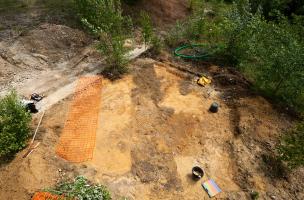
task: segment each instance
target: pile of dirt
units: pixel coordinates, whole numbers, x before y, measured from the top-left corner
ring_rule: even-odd
[[[69,59],[79,52],[79,50],[90,42],[90,38],[81,31],[62,25],[47,24],[43,24],[38,27],[23,34],[16,39],[10,41],[0,42],[1,51],[0,54],[1,57],[6,60],[10,63],[19,67],[24,68],[34,66],[38,67],[39,69],[43,69],[47,68],[53,65],[48,65],[51,64],[61,62]],[[44,66],[41,62],[46,62]]]
[[[30,49],[31,53],[36,53],[46,55],[49,59],[58,61],[63,60],[67,60],[74,56],[78,53],[79,49],[87,45],[90,41],[90,37],[81,31],[76,29],[73,29],[69,27],[62,25],[47,24],[43,24],[37,28],[29,32],[23,37],[20,40],[21,43],[29,49]]]
[[[141,0],[143,1],[139,1],[136,5],[131,6],[127,6],[127,8],[125,9],[128,14],[132,15],[135,19],[139,17],[139,12],[137,10],[142,9],[149,13],[154,22],[158,25],[158,28],[166,26],[172,24],[176,22],[176,20],[180,20],[186,17],[189,12],[189,5],[188,0],[165,0],[167,1],[159,0]]]
[[[55,70],[63,72],[73,67],[76,61],[80,59],[84,50],[92,41],[85,33],[79,30],[68,27],[64,25],[46,24],[41,24],[40,26],[24,33],[16,38],[11,38],[0,42],[0,69],[1,73],[0,84],[0,89],[3,91],[9,88],[16,87],[24,84],[28,80],[34,79],[40,76],[44,73],[50,70]],[[52,75],[56,75],[56,71],[53,71]]]

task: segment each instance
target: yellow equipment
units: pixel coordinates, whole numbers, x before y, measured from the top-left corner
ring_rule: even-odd
[[[207,85],[211,84],[212,80],[211,82],[211,78],[204,76],[201,77],[201,78],[197,80],[197,83],[200,85],[205,87]]]

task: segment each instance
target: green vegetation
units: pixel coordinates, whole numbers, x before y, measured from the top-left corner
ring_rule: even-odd
[[[232,3],[223,3],[223,1],[208,1],[192,0],[190,5],[192,9],[192,15],[185,20],[177,22],[166,39],[168,46],[175,48],[182,44],[194,43],[207,45],[221,47],[215,56],[216,60],[237,68],[249,79],[254,83],[254,88],[265,96],[273,100],[279,104],[295,111],[300,115],[304,113],[304,16],[302,11],[304,4],[297,1],[271,0],[272,1],[252,1],[252,5],[248,0],[237,0]],[[303,149],[297,146],[303,143],[303,129],[297,127],[296,131],[293,130],[282,139],[285,146],[280,145],[280,151],[283,155],[282,159],[286,161],[291,166],[303,165]],[[293,7],[298,4],[298,8]]]
[[[178,22],[169,35],[166,40],[169,46],[174,47],[182,43],[204,43],[223,47],[220,55],[225,57],[225,61],[236,67],[255,83],[255,88],[267,96],[278,100],[292,109],[300,111],[304,111],[304,57],[303,28],[302,16],[295,17],[291,20],[280,14],[276,15],[281,19],[278,21],[267,21],[263,16],[261,12],[252,13],[250,5],[247,0],[238,0],[235,4],[223,6],[223,3],[217,3],[217,10],[212,17],[206,12],[200,10],[194,10],[193,14],[186,20],[182,22]],[[203,5],[211,5],[206,3]]]
[[[303,166],[304,164],[304,123],[297,125],[296,127],[285,134],[282,137],[281,143],[278,148],[280,155],[281,160],[285,161],[288,165],[291,168],[295,168],[299,166]]]
[[[258,200],[259,198],[259,193],[255,191],[254,191],[250,193],[250,196],[252,200]]]
[[[190,9],[192,10],[192,14],[185,20],[177,22],[175,26],[171,29],[166,39],[167,44],[171,47],[175,47],[179,45],[187,43],[187,44],[192,43],[214,43],[219,36],[219,32],[221,31],[221,27],[217,26],[218,23],[223,20],[222,16],[225,11],[230,8],[230,4],[226,4],[221,1],[215,1],[194,0],[190,0]]]
[[[30,129],[29,126],[31,119],[30,113],[28,113],[18,98],[17,94],[14,92],[12,92],[0,100],[0,157],[9,156],[17,152],[22,149],[26,146],[26,140],[28,137]]]
[[[73,182],[63,182],[59,184],[53,189],[48,189],[45,191],[58,195],[62,195],[66,198],[63,199],[71,200],[73,199],[84,200],[92,200],[96,199],[101,200],[110,200],[112,199],[110,193],[106,187],[101,185],[94,185],[90,184],[86,178],[81,176],[77,176]]]
[[[153,36],[151,40],[151,44],[152,46],[151,53],[155,55],[156,55],[160,54],[161,50],[162,50],[164,45],[163,46],[163,42],[158,36],[154,35]]]
[[[128,48],[124,47],[124,43],[127,38],[131,36],[133,24],[130,18],[122,15],[121,3],[120,0],[75,0],[75,4],[81,20],[84,25],[93,33],[100,38],[100,42],[98,48],[102,53],[106,55],[106,62],[107,66],[104,72],[112,78],[117,78],[123,73],[127,71],[127,61],[124,55],[128,52]]]
[[[223,36],[226,47],[226,54],[230,57],[232,62],[250,79],[254,82],[257,89],[264,93],[267,97],[275,98],[279,100],[295,110],[304,111],[304,70],[303,66],[304,60],[304,44],[299,40],[300,36],[292,30],[291,26],[285,17],[281,16],[280,22],[267,21],[259,14],[254,14],[250,13],[246,3],[235,6],[220,25],[223,29]]]
[[[127,66],[128,61],[125,56],[125,55],[128,51],[128,49],[124,47],[124,44],[125,40],[123,36],[113,36],[109,35],[106,33],[100,35],[100,42],[97,48],[106,58],[107,67],[105,68],[104,73],[107,77],[112,78],[117,78],[121,76],[119,75],[126,73],[128,69],[127,70],[126,64]]]
[[[162,40],[156,35],[153,29],[153,26],[152,21],[147,12],[141,11],[140,16],[140,26],[142,30],[142,35],[145,46],[150,45],[151,45],[151,50],[152,54],[156,55],[159,54],[163,46]]]
[[[250,0],[252,12],[256,12],[261,6],[263,15],[268,19],[272,19],[276,18],[276,13],[279,12],[287,16],[290,16],[294,14],[299,15],[304,15],[304,1],[298,0]]]
[[[150,17],[146,12],[142,11],[141,10],[140,17],[140,25],[142,29],[142,34],[145,46],[151,43],[153,35],[153,27],[152,22]]]
[[[89,30],[98,35],[104,32],[110,34],[114,36],[122,36],[126,34],[125,30],[126,31],[130,31],[131,26],[130,22],[130,18],[122,15],[122,12],[120,0],[74,0],[75,2],[76,8],[79,14],[80,19]]]

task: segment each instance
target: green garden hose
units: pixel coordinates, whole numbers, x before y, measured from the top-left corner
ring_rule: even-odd
[[[196,47],[204,47],[205,51],[211,49],[210,46],[208,49],[208,45],[204,44],[188,44],[190,45],[186,45],[176,48],[174,52],[175,56],[176,56],[187,59],[202,59],[210,57],[216,50],[217,49],[213,49],[212,53],[211,51],[207,52],[203,52],[199,51]],[[189,55],[181,53],[178,53],[182,50],[184,50],[185,49],[195,49],[193,50],[199,53],[199,55]]]

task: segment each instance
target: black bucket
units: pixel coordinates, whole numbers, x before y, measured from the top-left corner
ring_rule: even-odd
[[[217,113],[219,109],[219,104],[215,102],[213,103],[212,104],[209,109],[209,111],[213,113]]]
[[[192,168],[192,176],[193,180],[197,181],[201,179],[204,175],[204,172],[202,168],[197,166],[196,166]]]

